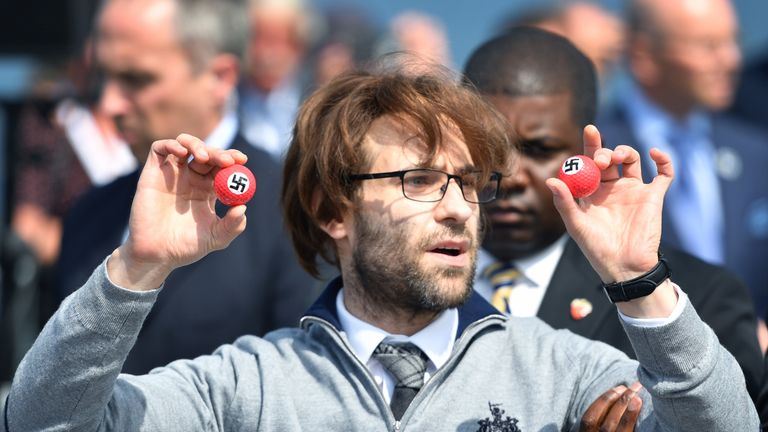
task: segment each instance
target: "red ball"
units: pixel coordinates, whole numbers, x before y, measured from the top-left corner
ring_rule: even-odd
[[[567,158],[562,165],[557,177],[566,184],[575,198],[582,198],[590,195],[596,191],[600,184],[601,174],[599,169],[595,163],[590,157],[583,155],[579,155]]]
[[[256,180],[252,172],[245,166],[236,164],[222,169],[215,175],[214,182],[214,188],[219,201],[228,206],[235,206],[247,203],[254,195],[256,188]]]

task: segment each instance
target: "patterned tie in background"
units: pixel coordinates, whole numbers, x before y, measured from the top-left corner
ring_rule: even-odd
[[[501,312],[510,314],[511,310],[509,303],[509,299],[515,284],[521,273],[517,270],[513,264],[509,263],[496,262],[488,266],[483,272],[484,277],[488,279],[494,288],[494,292],[491,299],[491,304]]]
[[[377,346],[372,356],[385,367],[395,379],[395,384],[390,406],[396,419],[400,420],[409,405],[424,383],[424,376],[426,369],[427,356],[417,347],[411,343],[397,344],[390,344],[383,342]]]

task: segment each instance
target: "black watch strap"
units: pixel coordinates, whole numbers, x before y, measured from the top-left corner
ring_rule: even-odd
[[[671,270],[666,260],[660,252],[659,255],[659,262],[648,272],[628,281],[623,281],[607,284],[603,284],[603,288],[606,294],[612,303],[623,302],[649,295],[665,280],[671,276]]]

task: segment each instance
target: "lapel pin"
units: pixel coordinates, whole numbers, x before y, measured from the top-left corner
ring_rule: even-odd
[[[570,306],[570,314],[573,320],[580,320],[586,317],[592,312],[593,308],[591,302],[586,299],[582,298],[576,298],[571,301]]]

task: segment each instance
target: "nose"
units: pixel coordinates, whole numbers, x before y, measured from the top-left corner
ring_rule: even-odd
[[[449,179],[445,193],[441,201],[439,201],[435,211],[435,216],[438,221],[451,220],[460,223],[466,222],[473,214],[477,208],[477,204],[472,204],[465,200],[461,189],[456,179]]]
[[[529,187],[531,180],[529,172],[526,163],[520,158],[513,165],[512,163],[508,174],[503,176],[500,185],[499,198],[503,198],[520,192]]]
[[[107,79],[104,84],[100,101],[100,106],[104,113],[111,117],[119,116],[126,113],[129,103],[127,96],[126,98],[125,92],[118,83],[111,79]]]

